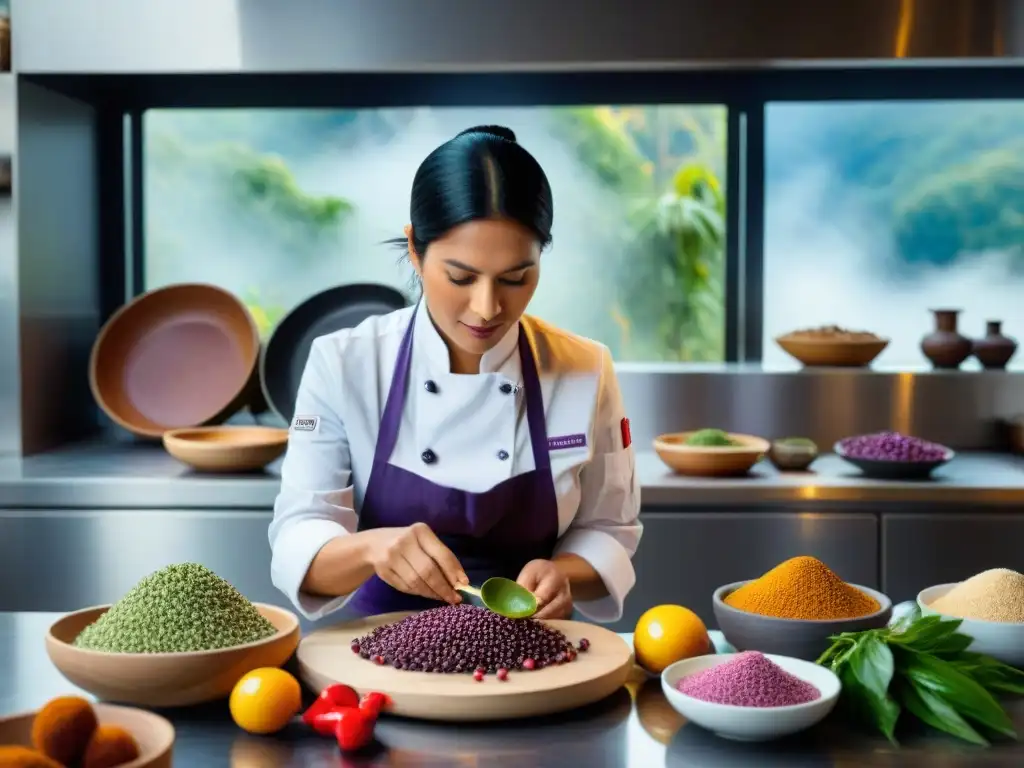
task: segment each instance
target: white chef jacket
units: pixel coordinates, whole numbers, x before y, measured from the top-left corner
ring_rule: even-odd
[[[481,359],[479,375],[452,374],[447,347],[421,304],[369,319],[356,326],[315,339],[300,384],[269,535],[272,550],[271,579],[305,617],[315,621],[341,608],[352,595],[325,599],[299,590],[314,557],[330,539],[357,531],[358,513],[370,476],[379,428],[402,338],[410,320],[416,323],[405,407],[391,463],[440,485],[480,493],[515,475],[535,469],[524,397],[501,391],[502,384],[523,385],[518,347],[519,327],[514,327]],[[583,434],[586,438],[549,450],[558,508],[558,553],[575,553],[593,566],[606,585],[608,596],[575,604],[578,610],[593,621],[610,622],[621,618],[623,601],[636,582],[631,559],[641,538],[640,497],[633,446],[624,444],[621,420],[626,416],[608,348],[525,315],[521,320],[535,353],[549,439]],[[427,465],[420,456],[429,447],[437,460]],[[433,381],[436,392],[427,392],[426,381]]]

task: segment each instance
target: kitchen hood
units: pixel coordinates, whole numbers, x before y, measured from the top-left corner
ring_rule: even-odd
[[[471,0],[226,0],[92,0],[88,3],[69,3],[65,0],[11,0],[16,68],[23,73],[212,73],[502,71],[617,69],[664,67],[697,68],[815,66],[855,63],[860,66],[930,63],[1012,63],[1024,54],[1024,0],[631,0],[520,0],[508,4]]]

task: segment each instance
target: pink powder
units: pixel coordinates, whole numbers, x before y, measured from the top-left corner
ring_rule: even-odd
[[[816,687],[790,674],[759,652],[750,650],[739,654],[733,659],[680,680],[676,688],[683,694],[707,702],[737,706],[766,708],[801,704],[820,699],[821,693]]]

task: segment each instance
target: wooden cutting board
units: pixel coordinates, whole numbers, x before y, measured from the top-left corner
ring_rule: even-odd
[[[584,637],[591,643],[588,651],[577,655],[573,662],[531,671],[510,671],[507,681],[499,681],[495,675],[487,675],[482,682],[476,682],[470,674],[444,674],[399,670],[364,659],[351,651],[350,642],[379,626],[398,621],[411,613],[390,613],[342,624],[313,632],[300,642],[297,653],[300,676],[312,690],[319,691],[331,684],[342,683],[353,687],[361,694],[371,691],[383,692],[393,699],[393,714],[415,718],[446,721],[483,721],[537,716],[568,710],[598,701],[610,695],[624,684],[633,666],[632,647],[616,634],[599,626],[575,621],[552,620],[543,622],[563,633],[575,645]]]

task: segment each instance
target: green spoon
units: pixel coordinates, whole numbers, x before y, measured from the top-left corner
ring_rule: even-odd
[[[493,612],[505,617],[515,619],[528,618],[537,612],[537,601],[535,595],[514,581],[500,577],[494,577],[486,580],[480,588],[469,586],[460,586],[455,588],[459,591],[477,597],[483,602],[484,606]]]

